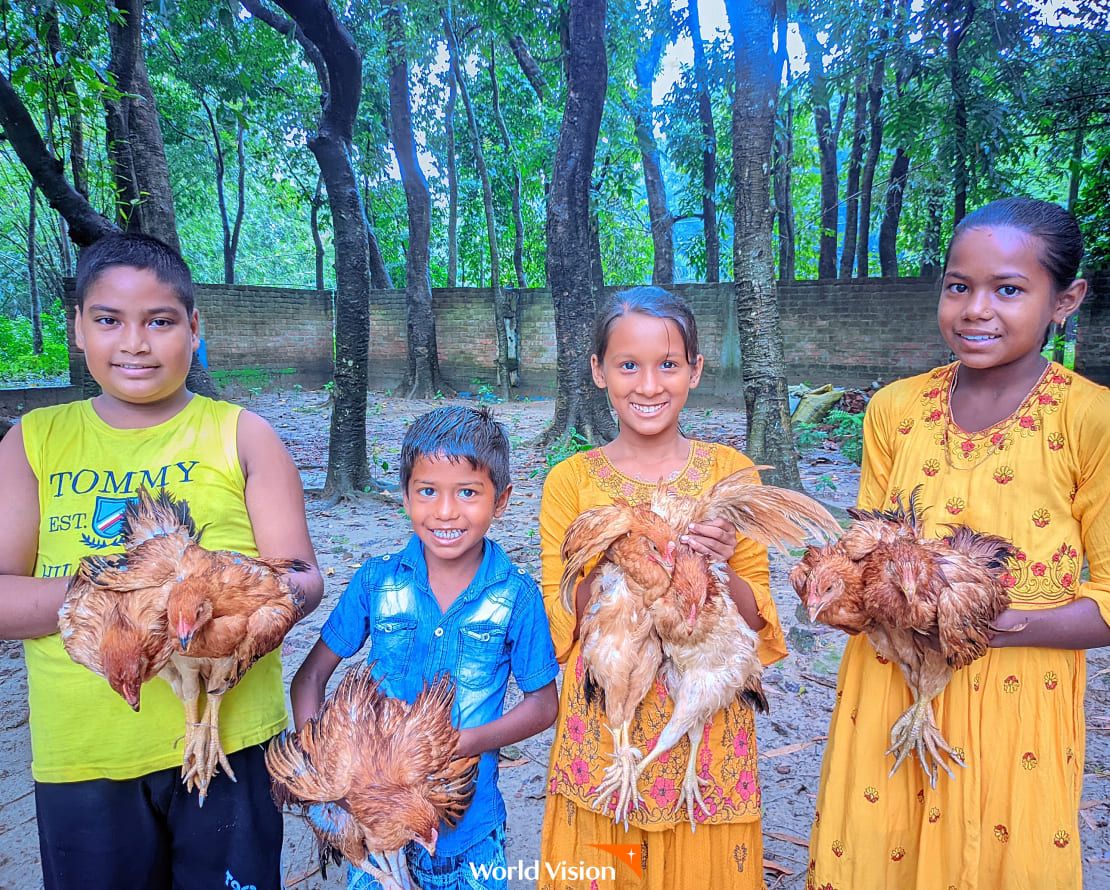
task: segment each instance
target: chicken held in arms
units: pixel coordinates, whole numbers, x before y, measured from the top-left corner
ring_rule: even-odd
[[[472,797],[479,758],[456,758],[459,735],[451,720],[455,689],[446,674],[421,692],[412,705],[383,695],[369,665],[351,668],[315,717],[306,722],[299,732],[284,732],[270,743],[264,759],[271,775],[275,803],[303,814],[318,840],[322,864],[344,858],[376,879],[387,890],[413,889],[404,849],[411,841],[434,853],[441,820],[452,826],[461,818]]]
[[[1011,603],[1004,580],[1014,549],[1008,541],[958,525],[943,526],[949,533],[938,539],[925,536],[914,490],[907,506],[898,495],[893,511],[849,510],[854,522],[837,543],[821,548],[810,548],[789,576],[812,619],[851,633],[866,633],[880,656],[899,665],[913,696],[913,705],[893,724],[888,753],[895,756],[891,774],[914,752],[933,788],[941,769],[954,776],[944,756],[960,766],[965,766],[937,727],[931,703],[949,682],[952,673],[986,654],[992,634],[1000,631],[992,623]]]
[[[137,670],[125,674],[118,691],[138,710],[138,685],[158,675],[168,682],[183,703],[185,713],[183,781],[199,790],[202,804],[212,777],[220,764],[234,778],[220,743],[218,716],[221,697],[238,682],[256,660],[276,648],[302,614],[303,596],[284,574],[309,569],[304,561],[252,558],[235,552],[204,550],[187,504],[163,490],[156,497],[142,487],[125,511],[124,554],[107,558],[87,557],[82,562],[60,614],[59,623],[64,644],[73,659],[94,668],[86,654],[90,640],[98,639],[113,652],[113,641],[128,640],[129,644],[100,664],[111,671],[118,661],[134,657]],[[198,718],[200,691],[208,693],[204,715]]]
[[[562,550],[565,566],[560,585],[564,606],[573,613],[576,582],[591,558],[603,553],[606,561],[596,576],[580,623],[581,655],[585,672],[584,692],[588,702],[600,701],[613,742],[613,763],[608,766],[597,789],[593,805],[603,811],[611,806],[614,822],[624,822],[640,800],[636,791],[636,765],[644,755],[630,742],[630,727],[636,709],[652,688],[663,659],[660,641],[653,627],[647,607],[669,587],[677,536],[669,525],[646,505],[632,506],[620,501],[585,511],[568,527]]]

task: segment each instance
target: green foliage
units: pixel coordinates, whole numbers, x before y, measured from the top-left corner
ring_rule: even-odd
[[[862,463],[862,440],[863,414],[834,409],[828,414],[823,422],[818,424],[806,423],[794,424],[794,433],[800,449],[807,450],[820,446],[827,441],[833,442],[844,456],[858,465]],[[818,490],[822,490],[822,482],[829,485],[830,490],[835,490],[835,484],[828,477],[818,481]]]
[[[214,370],[210,372],[211,377],[221,388],[231,385],[241,387],[257,397],[264,389],[275,385],[279,382],[281,377],[296,374],[296,368],[270,369],[249,368],[232,370]]]
[[[69,365],[65,318],[60,302],[55,302],[51,309],[42,315],[43,352],[37,356],[33,352],[33,334],[31,320],[23,316],[7,317],[0,315],[0,383],[8,386],[35,385],[49,378],[68,377]]]
[[[549,470],[564,460],[579,452],[591,450],[594,446],[590,441],[573,427],[570,427],[566,435],[549,445],[544,454],[546,467]],[[541,470],[537,467],[529,474],[533,477],[540,474]]]

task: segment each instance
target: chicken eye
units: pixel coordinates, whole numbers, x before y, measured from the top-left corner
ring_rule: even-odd
[[[649,540],[648,543],[649,548],[654,552],[659,553],[658,548],[655,542]]]

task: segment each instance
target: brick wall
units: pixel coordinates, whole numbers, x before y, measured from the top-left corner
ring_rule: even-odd
[[[1110,271],[1091,276],[1089,293],[1079,313],[1078,344],[1075,370],[1103,384],[1110,385]]]
[[[862,386],[876,379],[887,382],[946,362],[949,353],[938,332],[935,317],[938,288],[933,280],[903,278],[783,283],[778,286],[789,382],[834,382]],[[332,367],[332,309],[330,293],[255,286],[197,285],[197,298],[212,369],[296,369],[298,380],[312,386],[330,378]],[[436,289],[433,293],[441,366],[449,383],[461,390],[472,389],[475,378],[492,383],[495,350],[492,296],[488,289]],[[735,395],[740,365],[735,316],[731,309],[732,285],[681,284],[673,288],[690,302],[696,317],[708,372],[702,392]],[[531,289],[520,292],[522,379],[525,392],[553,393],[556,362],[553,311],[547,289]],[[370,386],[379,389],[395,387],[403,377],[406,361],[404,291],[390,290],[371,294]],[[1110,383],[1110,273],[1092,279],[1092,292],[1080,313],[1077,370],[1103,383]],[[18,405],[28,408],[75,397],[65,388],[0,391],[0,413],[19,414]],[[85,365],[75,350],[71,355],[72,380],[79,381]]]

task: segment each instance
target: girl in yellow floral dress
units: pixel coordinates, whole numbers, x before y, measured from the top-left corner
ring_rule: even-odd
[[[684,301],[659,288],[643,287],[617,294],[597,321],[592,367],[595,384],[605,389],[620,423],[619,436],[606,446],[573,456],[553,468],[545,483],[540,516],[543,562],[543,591],[558,659],[565,664],[559,717],[552,753],[542,839],[539,890],[687,890],[694,887],[763,888],[760,795],[754,725],[750,709],[737,704],[721,712],[707,728],[699,754],[707,810],[694,809],[695,826],[676,803],[690,749],[686,738],[648,768],[638,782],[644,803],[631,814],[629,830],[614,823],[611,813],[592,809],[594,794],[613,748],[599,707],[585,704],[577,621],[588,597],[588,583],[578,584],[576,616],[563,608],[558,591],[563,565],[559,554],[566,528],[582,511],[621,499],[633,503],[645,502],[661,479],[677,494],[696,495],[752,461],[730,447],[688,439],[679,431],[679,413],[703,371],[694,319]],[[741,614],[758,635],[760,659],[767,665],[786,656],[784,638],[769,591],[766,549],[737,535],[731,525],[718,520],[690,527],[689,544],[716,561],[728,561],[731,595]],[[659,683],[637,710],[630,739],[643,753],[650,751],[672,711],[665,688]],[[617,880],[591,881],[589,867],[615,867]],[[631,845],[631,859],[618,859],[622,852],[596,849],[597,844]],[[559,863],[586,864],[584,879],[564,870]]]
[[[1047,327],[1077,310],[1087,286],[1075,278],[1083,247],[1078,227],[1071,215],[1055,205],[1028,199],[1006,199],[983,207],[958,225],[947,258],[938,312],[939,329],[958,361],[881,389],[867,409],[859,506],[887,508],[895,496],[922,485],[926,529],[936,535],[945,523],[960,523],[1009,538],[1020,551],[1007,578],[1013,605],[996,623],[1012,632],[995,634],[989,654],[956,674],[934,704],[938,726],[966,764],[931,788],[918,764],[908,761],[890,778],[889,730],[912,700],[899,669],[881,660],[864,635],[851,639],[844,654],[811,837],[809,887],[825,890],[1041,890],[1078,888],[1083,884],[1077,821],[1084,761],[1085,648],[1110,643],[1110,391],[1040,356]],[[1084,557],[1089,562],[1089,581],[1080,580]]]

